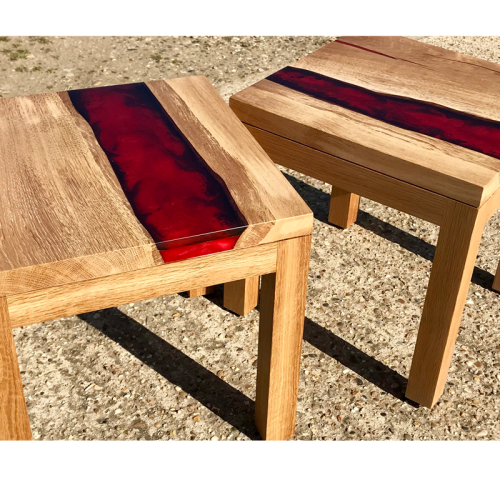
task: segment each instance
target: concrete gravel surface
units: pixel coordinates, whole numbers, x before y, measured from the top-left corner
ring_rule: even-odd
[[[500,254],[500,215],[494,215],[485,229],[444,394],[434,409],[418,408],[403,398],[439,228],[433,225],[363,198],[358,222],[345,232],[327,223],[329,185],[282,168],[291,183],[315,213],[295,440],[492,440],[500,437],[498,392],[500,388],[500,298],[490,289]],[[253,423],[259,313],[257,309],[242,319],[223,309],[221,285],[213,296],[190,299],[183,293],[16,329],[14,334],[34,438],[38,440],[238,440],[259,439]],[[234,93],[324,45],[335,37],[289,37],[0,37],[0,93],[2,97],[199,74],[206,75],[226,100]],[[500,37],[414,37],[420,40],[500,63]]]

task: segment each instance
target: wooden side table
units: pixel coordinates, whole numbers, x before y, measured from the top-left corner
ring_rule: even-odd
[[[0,99],[0,375],[0,439],[31,439],[31,433],[11,328],[187,290],[203,290],[218,283],[237,282],[263,275],[262,282],[256,408],[256,425],[263,439],[285,439],[293,437],[313,214],[204,76],[178,79]]]
[[[441,226],[406,393],[407,397],[430,408],[439,398],[443,391],[484,225],[500,206],[500,66],[492,63],[401,37],[343,37],[231,97],[230,106],[275,162],[332,185],[329,221],[346,229],[356,220],[360,195]],[[498,271],[492,288],[500,291],[500,275]]]

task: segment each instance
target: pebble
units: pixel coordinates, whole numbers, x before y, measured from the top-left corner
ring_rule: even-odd
[[[488,435],[488,431],[486,430],[482,430],[475,435],[478,437],[486,437]]]

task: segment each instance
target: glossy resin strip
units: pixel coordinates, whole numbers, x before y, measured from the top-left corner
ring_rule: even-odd
[[[303,69],[287,67],[266,78],[271,81],[321,100],[337,105],[396,126],[442,140],[500,159],[500,124],[495,122],[438,106],[433,104],[400,97],[387,95],[375,92]]]
[[[232,249],[246,224],[231,205],[223,188],[212,175],[209,167],[192,147],[169,117],[145,84],[140,83],[90,89],[75,90],[68,93],[75,108],[89,123],[101,147],[106,154],[120,182],[122,188],[136,216],[155,241],[165,262],[169,262]]]

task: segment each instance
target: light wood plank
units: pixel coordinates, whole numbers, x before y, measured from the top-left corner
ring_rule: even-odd
[[[279,171],[237,118],[206,78],[202,76],[161,81],[148,82],[147,85],[179,128],[221,181],[229,194],[229,198],[248,225],[236,244],[235,249],[308,234],[312,231],[312,212]]]
[[[403,129],[306,95],[270,81],[263,80],[230,98],[230,107],[244,123],[273,133],[299,143],[363,166],[406,182],[474,206],[479,206],[500,187],[500,160],[430,137]]]
[[[360,199],[359,195],[349,192],[335,186],[332,186],[328,220],[331,223],[344,229],[346,229],[356,222]]]
[[[32,436],[30,426],[19,368],[17,358],[15,346],[11,329],[7,301],[6,297],[0,297],[0,440],[31,440]]]
[[[361,50],[364,45],[369,49],[374,46],[372,37],[369,41],[364,41],[362,36],[356,38],[357,47],[337,42],[330,43],[295,63],[291,66],[305,69],[380,93],[404,97],[436,104],[441,106],[499,122],[500,118],[500,105],[497,97],[500,92],[500,66],[496,65],[496,72],[491,65],[487,70],[483,62],[475,58],[478,66],[473,74],[465,74],[463,70],[449,71],[450,63],[437,62],[433,65],[422,64],[422,59],[427,57],[424,50],[416,51],[415,46],[417,42],[401,37],[396,40],[391,37],[383,37],[376,45],[375,51]],[[349,42],[350,38],[341,38],[338,40]],[[442,50],[446,59],[448,51]]]
[[[2,202],[0,213],[0,293],[5,294],[23,290],[24,281],[29,281],[31,288],[38,288],[65,282],[155,265],[162,260],[153,245],[153,241],[138,222],[115,181],[111,181],[114,172],[103,173],[111,165],[98,165],[76,126],[73,117],[57,94],[44,94],[33,96],[9,98],[0,100],[0,170],[1,174],[0,195]],[[99,256],[94,263],[94,255]]]
[[[12,327],[17,327],[91,311],[97,308],[115,307],[124,303],[133,302],[184,291],[233,281],[275,271],[277,244],[273,243],[249,248],[217,253],[121,274],[9,296],[8,301]]]
[[[355,192],[361,196],[378,202],[439,225],[448,199],[435,193],[420,188],[336,157],[251,126],[246,126],[272,159],[279,164],[333,185],[349,192]]]
[[[485,85],[499,79],[500,66],[496,63],[429,44],[405,37],[397,36],[344,36],[336,40],[372,51],[376,51],[384,55],[424,66],[429,69],[437,71],[451,72],[464,78],[474,77],[480,79]]]
[[[211,294],[215,291],[213,286],[208,286],[210,287],[202,287],[189,290],[188,294],[190,298],[193,298],[206,295]]]
[[[224,307],[241,316],[244,316],[256,307],[258,303],[259,288],[260,276],[256,276],[249,278],[240,280],[224,284]]]
[[[469,286],[484,226],[478,210],[463,204],[450,200],[442,223],[433,264],[406,392],[408,398],[424,406],[432,407],[440,397],[444,389]]]
[[[278,242],[277,273],[262,276],[258,362],[256,408],[256,425],[262,437],[267,440],[282,440],[290,438],[294,435],[302,342],[311,239],[311,236]]]

